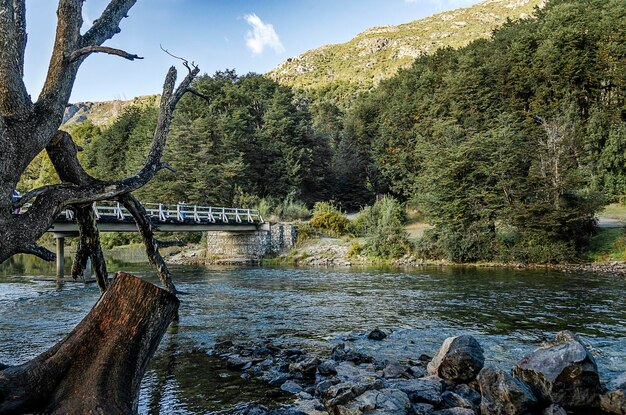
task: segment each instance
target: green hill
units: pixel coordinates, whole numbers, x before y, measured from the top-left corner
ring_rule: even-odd
[[[489,37],[492,31],[510,19],[524,18],[532,15],[535,7],[543,7],[546,0],[486,0],[474,6],[442,13],[416,21],[396,26],[384,26],[368,29],[346,43],[323,46],[286,60],[267,74],[272,79],[282,84],[306,90],[318,90],[339,89],[338,94],[359,90],[367,89],[381,81],[394,75],[401,68],[407,67],[418,57],[444,47],[458,48],[466,45],[475,39]]]

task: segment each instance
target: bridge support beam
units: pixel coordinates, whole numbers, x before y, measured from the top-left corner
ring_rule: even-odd
[[[64,278],[64,247],[65,237],[57,237],[56,240],[56,278]]]

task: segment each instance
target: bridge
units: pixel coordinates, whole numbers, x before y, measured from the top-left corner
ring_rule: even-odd
[[[154,203],[141,203],[151,219],[154,232],[194,232],[213,231],[230,232],[234,233],[256,231],[265,223],[259,210],[251,209],[204,206],[200,206],[181,203],[173,205]],[[100,232],[139,232],[136,224],[130,212],[119,203],[111,202],[93,203],[93,207]],[[54,234],[56,240],[57,276],[62,276],[64,267],[64,247],[65,237],[78,236],[79,230],[72,210],[68,209],[61,212],[48,231]],[[18,213],[24,213],[31,206],[27,203]]]

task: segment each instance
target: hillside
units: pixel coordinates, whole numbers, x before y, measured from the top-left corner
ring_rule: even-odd
[[[267,74],[272,79],[282,84],[309,90],[319,90],[331,87],[336,88],[342,84],[347,85],[350,90],[368,88],[382,80],[391,77],[401,68],[407,67],[418,57],[444,47],[458,48],[466,45],[475,39],[489,37],[492,31],[510,19],[524,18],[532,15],[534,8],[544,6],[546,0],[487,0],[474,6],[442,13],[427,18],[396,26],[384,26],[368,29],[346,43],[323,46],[286,60]]]
[[[141,96],[128,100],[118,100],[98,102],[83,102],[72,104],[66,108],[63,121],[64,124],[73,124],[82,122],[88,119],[95,125],[100,126],[105,126],[110,124],[119,116],[123,109],[132,106],[143,108],[148,107],[154,107],[158,106],[159,100],[159,95],[149,95],[145,96]]]

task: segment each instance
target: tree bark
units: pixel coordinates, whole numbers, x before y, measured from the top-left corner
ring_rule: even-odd
[[[68,336],[50,349],[26,364],[6,368],[0,371],[0,414],[12,414],[28,412],[40,412],[52,414],[123,414],[136,413],[140,383],[148,363],[177,311],[179,302],[174,295],[164,290],[131,275],[119,272],[107,290],[89,313]]]

